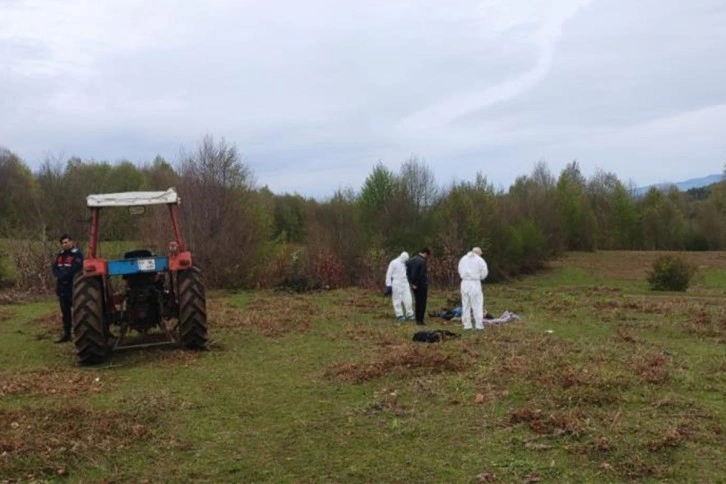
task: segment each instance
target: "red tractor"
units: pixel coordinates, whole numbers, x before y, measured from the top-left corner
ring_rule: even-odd
[[[175,190],[171,188],[165,191],[131,192],[91,195],[86,198],[91,214],[89,243],[82,271],[74,280],[73,293],[73,324],[74,340],[78,359],[81,364],[96,364],[104,362],[113,350],[172,343],[188,349],[206,349],[208,338],[205,292],[199,269],[193,265],[192,254],[186,248],[181,235],[178,210],[180,200]],[[167,205],[175,238],[168,245],[166,255],[157,255],[147,248],[127,251],[122,259],[110,260],[98,256],[100,215],[103,208],[126,207],[131,214],[142,214],[150,205]],[[133,344],[126,343],[133,331],[139,333]],[[112,284],[112,277],[122,277],[122,283]]]

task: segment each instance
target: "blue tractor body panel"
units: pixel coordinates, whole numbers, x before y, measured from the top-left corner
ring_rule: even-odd
[[[113,276],[116,275],[122,275],[163,272],[168,270],[169,265],[167,256],[152,256],[148,257],[131,258],[116,260],[108,260],[108,274]]]

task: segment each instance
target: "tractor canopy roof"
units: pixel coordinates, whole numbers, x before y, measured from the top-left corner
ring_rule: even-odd
[[[174,188],[170,188],[165,191],[144,191],[126,192],[103,194],[93,194],[87,196],[87,207],[120,207],[139,206],[161,204],[176,204],[181,201]]]

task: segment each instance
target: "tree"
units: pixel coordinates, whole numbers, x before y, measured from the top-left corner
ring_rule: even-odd
[[[195,153],[183,153],[178,169],[180,176],[180,196],[189,202],[181,204],[183,217],[189,237],[188,241],[212,286],[227,287],[251,285],[264,264],[262,257],[271,232],[272,216],[266,209],[263,198],[254,188],[254,181],[250,169],[243,163],[235,146],[228,145],[224,139],[217,143],[210,135],[202,140]]]
[[[416,157],[411,157],[401,166],[399,178],[405,195],[412,203],[415,208],[417,214],[431,207],[436,199],[438,191],[433,173],[424,160],[420,160]]]
[[[74,156],[67,160],[64,169],[60,160],[46,159],[38,172],[37,181],[42,190],[42,211],[44,220],[50,232],[56,237],[58,233],[68,232],[74,234],[86,233],[88,227],[88,210],[86,204],[86,197],[91,194],[144,190],[148,185],[145,173],[128,160],[113,165],[106,161],[84,161]],[[102,214],[100,230],[101,240],[132,240],[138,237],[137,219],[131,217],[127,211],[119,210],[107,210]],[[80,241],[80,235],[76,235]]]
[[[489,249],[488,238],[483,229],[486,224],[486,220],[491,211],[487,208],[489,195],[487,184],[473,184],[466,182],[461,182],[452,185],[447,191],[443,192],[438,202],[434,207],[432,215],[437,236],[434,241],[436,257],[432,258],[430,270],[434,279],[449,287],[454,287],[458,282],[457,264],[460,257],[473,247],[480,246]]]
[[[693,216],[688,220],[693,224],[692,229],[695,238],[705,241],[707,248],[711,250],[723,250],[726,246],[726,182],[723,181],[713,185],[709,192],[708,198],[701,201],[692,202],[692,212]]]
[[[176,187],[179,181],[179,177],[171,164],[158,154],[153,161],[149,164],[144,165],[141,170],[144,175],[144,189],[152,191],[164,190],[170,187]]]
[[[383,248],[386,244],[386,237],[394,227],[391,223],[391,215],[398,186],[398,182],[394,174],[379,161],[364,182],[358,202],[364,231],[369,245]]]
[[[555,180],[545,163],[541,161],[536,164],[531,176],[518,177],[509,190],[505,217],[509,219],[523,220],[528,219],[536,222],[541,232],[545,237],[545,241],[548,256],[559,253],[566,249],[566,235],[561,213],[555,209],[557,205],[556,184]]]
[[[620,182],[614,186],[612,194],[612,209],[611,207],[612,219],[613,249],[634,249],[642,247],[642,236],[640,229],[636,204],[630,192]]]
[[[0,147],[0,237],[22,238],[38,231],[40,218],[39,207],[39,190],[30,170],[17,155],[4,148]]]
[[[683,249],[685,244],[686,224],[684,213],[678,202],[680,195],[677,188],[673,187],[665,194],[655,188],[651,188],[640,202],[639,206],[642,226],[644,248],[648,250],[666,250]]]
[[[377,273],[378,250],[366,245],[363,234],[359,206],[360,202],[352,188],[338,190],[329,201],[312,205],[308,226],[305,232],[305,243],[312,258],[315,254],[324,255],[330,259],[330,265],[340,267],[339,272],[335,274],[338,278],[325,281],[332,286],[357,285],[370,285],[381,275]],[[311,277],[321,279],[322,275],[313,273]]]
[[[284,194],[279,196],[273,195],[273,204],[274,220],[273,237],[282,242],[303,243],[305,236],[305,230],[307,223],[309,202],[306,199],[299,195]]]
[[[566,246],[569,250],[594,250],[596,246],[596,220],[586,194],[586,182],[575,160],[564,168],[557,182],[556,193],[557,208],[564,226]]]

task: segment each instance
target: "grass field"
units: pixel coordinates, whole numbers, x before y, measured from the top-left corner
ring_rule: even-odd
[[[603,252],[592,254],[571,254],[553,263],[549,271],[511,283],[486,286],[487,309],[495,315],[511,309],[524,320],[436,344],[412,343],[415,325],[396,326],[389,300],[358,288],[300,295],[269,292],[219,293],[207,295],[212,350],[200,354],[167,349],[116,352],[106,366],[83,368],[76,366],[72,346],[51,344],[60,326],[54,300],[0,306],[0,482],[63,480],[78,482],[616,482],[628,481],[726,482],[723,454],[726,447],[726,253],[696,253],[686,255],[700,268],[693,285],[686,293],[650,293],[644,275],[657,253]],[[451,307],[456,291],[433,291],[428,310]],[[458,324],[429,319],[427,326],[461,332]]]

